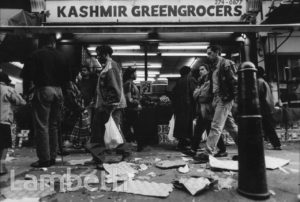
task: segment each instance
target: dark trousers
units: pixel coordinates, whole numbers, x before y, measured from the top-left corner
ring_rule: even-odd
[[[56,159],[59,128],[59,125],[61,121],[61,114],[63,102],[63,96],[62,91],[60,87],[47,87],[43,87],[36,89],[34,97],[32,102],[33,112],[34,128],[36,140],[36,150],[39,161],[44,162],[52,159]]]
[[[99,144],[102,146],[105,146],[104,141],[105,127],[105,123],[108,121],[110,114],[108,111],[104,110],[100,110],[96,109],[95,112],[92,122],[91,131],[91,138],[90,143],[94,143]],[[117,109],[113,111],[112,116],[117,126],[120,126],[121,129],[122,120],[121,122],[123,109]],[[121,130],[121,134],[122,136],[122,132]]]
[[[264,135],[271,143],[273,147],[280,147],[281,145],[280,141],[275,130],[274,125],[273,117],[270,115],[262,115],[262,124]]]
[[[123,127],[123,131],[125,138],[127,142],[137,141],[138,131],[139,131],[138,126],[139,126],[138,121],[138,116],[139,112],[135,110],[129,109],[125,109],[124,114]],[[133,128],[133,132],[132,130]]]
[[[209,134],[211,127],[211,120],[203,119],[202,116],[198,116],[195,128],[194,135],[192,139],[192,148],[193,150],[197,150],[199,146],[202,136],[203,132],[206,130],[207,135]],[[221,135],[217,144],[218,149],[219,147],[220,152],[224,152],[226,151],[226,147],[222,136]]]

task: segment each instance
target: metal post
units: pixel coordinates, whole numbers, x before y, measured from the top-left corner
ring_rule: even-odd
[[[148,57],[147,52],[148,54],[148,49],[147,44],[145,44],[144,53],[145,53],[144,57],[145,65],[145,81],[147,81],[148,77]]]
[[[243,62],[238,71],[238,102],[239,120],[238,125],[239,129],[238,136],[239,171],[238,176],[238,187],[237,191],[242,195],[252,199],[267,199],[270,195],[267,187],[266,174],[262,130],[262,126],[259,102],[257,82],[255,65],[251,62]]]
[[[275,47],[274,51],[276,64],[277,84],[278,101],[278,103],[281,99],[280,98],[281,95],[280,88],[279,71],[279,64],[278,59],[277,44],[277,35],[278,34],[274,33],[274,43]]]

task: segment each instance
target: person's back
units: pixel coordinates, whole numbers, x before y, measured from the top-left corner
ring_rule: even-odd
[[[39,41],[39,42],[44,47],[34,52],[24,66],[22,73],[24,89],[24,94],[28,95],[31,91],[30,87],[33,87],[34,91],[34,95],[32,101],[32,108],[36,141],[37,145],[36,144],[37,155],[40,160],[30,165],[33,167],[48,167],[55,164],[58,137],[59,133],[62,114],[61,114],[63,103],[63,98],[62,87],[66,85],[70,81],[71,75],[68,66],[64,60],[62,54],[55,50],[56,45],[55,38],[51,35],[41,35]],[[31,86],[32,82],[34,86]]]
[[[32,75],[33,82],[35,86],[39,87],[50,86],[62,86],[69,78],[68,74],[69,74],[68,66],[67,65],[61,53],[55,49],[50,47],[42,47],[44,48],[38,50],[33,53],[31,57],[28,65],[31,66],[28,68],[34,69],[34,71]]]

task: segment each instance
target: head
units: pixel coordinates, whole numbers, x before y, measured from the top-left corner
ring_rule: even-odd
[[[42,47],[50,47],[55,48],[56,46],[56,40],[54,35],[52,34],[40,34],[39,37],[39,46]]]
[[[85,78],[89,76],[90,72],[90,70],[88,66],[82,66],[81,69],[81,74],[83,78]]]
[[[221,47],[217,45],[210,45],[212,46],[208,46],[207,49],[207,56],[210,62],[216,62],[218,60],[218,56],[222,55],[221,54]]]
[[[209,68],[207,64],[201,64],[199,68],[199,73],[201,78],[202,77],[208,74],[209,70]]]
[[[263,67],[259,66],[257,66],[257,77],[259,78],[263,78],[265,75],[265,71]]]
[[[112,57],[113,49],[108,45],[101,45],[103,46],[98,46],[96,49],[97,54],[97,58],[101,65],[104,66],[106,65],[107,59],[111,58]]]
[[[131,67],[128,67],[125,71],[123,75],[123,82],[124,82],[130,79],[135,80],[136,78],[136,69]]]
[[[181,76],[182,77],[190,73],[191,69],[191,68],[187,66],[183,66],[180,70],[179,72]]]
[[[9,77],[6,73],[2,72],[0,72],[0,82],[7,84],[5,85],[10,85],[11,81]]]

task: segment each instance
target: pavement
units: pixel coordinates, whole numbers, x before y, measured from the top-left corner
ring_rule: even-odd
[[[231,182],[227,188],[221,189],[219,185],[213,186],[193,196],[185,190],[174,188],[168,197],[155,197],[133,194],[109,191],[109,189],[103,190],[89,190],[82,188],[76,191],[58,192],[33,192],[29,193],[23,190],[13,193],[7,195],[7,191],[11,190],[12,183],[18,180],[24,180],[29,174],[38,177],[42,174],[58,174],[62,175],[67,173],[67,168],[72,168],[71,173],[80,175],[91,172],[101,179],[103,171],[99,170],[94,164],[74,165],[68,164],[72,160],[87,160],[92,158],[88,153],[72,153],[64,158],[64,162],[59,162],[54,166],[47,169],[31,169],[30,164],[37,160],[34,148],[24,148],[14,149],[15,159],[7,162],[7,168],[15,173],[13,180],[9,174],[0,177],[0,181],[1,193],[13,198],[18,194],[19,201],[24,201],[26,197],[33,198],[35,197],[41,201],[59,202],[60,201],[106,201],[123,202],[146,201],[181,201],[189,201],[193,202],[200,201],[213,201],[244,202],[253,201],[238,194],[236,190],[238,185],[237,180],[238,176],[237,172],[230,172],[222,170],[219,171],[211,170],[208,164],[196,164],[192,161],[188,162],[189,168],[189,172],[185,174],[178,172],[178,168],[168,169],[161,169],[156,167],[155,163],[160,160],[190,159],[175,149],[174,145],[161,145],[146,148],[141,152],[135,152],[126,160],[137,165],[135,166],[145,165],[144,170],[140,171],[135,177],[135,179],[141,179],[152,182],[171,184],[174,180],[178,180],[182,177],[191,177],[193,172],[201,175],[205,172],[209,176],[213,176],[224,179],[230,178]],[[272,194],[270,198],[262,201],[279,202],[289,202],[298,201],[297,196],[300,192],[300,177],[299,173],[300,167],[299,162],[299,141],[283,142],[283,151],[269,150],[265,149],[265,155],[290,160],[290,163],[281,169],[271,170],[266,170],[268,188]],[[233,155],[237,154],[237,147],[232,145],[227,147],[229,156],[224,158],[218,158],[222,160],[230,159]],[[146,175],[152,172],[156,173],[152,176]],[[3,195],[0,200],[4,200]]]

